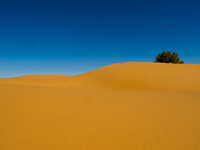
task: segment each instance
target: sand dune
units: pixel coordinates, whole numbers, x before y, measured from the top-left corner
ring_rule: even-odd
[[[122,63],[108,66],[90,72],[75,76],[42,75],[34,76],[26,76],[7,79],[0,79],[0,149],[3,150],[98,150],[200,150],[200,65],[182,65],[146,63]]]

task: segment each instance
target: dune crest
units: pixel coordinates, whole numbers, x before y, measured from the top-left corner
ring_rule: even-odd
[[[96,70],[82,75],[80,77],[91,80],[92,83],[99,87],[106,88],[124,90],[196,90],[200,91],[200,65],[167,64],[157,63],[138,63],[131,62],[127,63],[121,63],[112,65],[102,68]]]
[[[90,72],[75,76],[55,75],[34,75],[17,77],[10,80],[14,82],[39,85],[43,84],[44,85],[59,86],[81,88],[90,88],[118,90],[189,90],[200,91],[200,65],[171,64],[151,63],[138,63],[131,62],[127,63],[123,63],[115,64],[101,68],[95,70]]]

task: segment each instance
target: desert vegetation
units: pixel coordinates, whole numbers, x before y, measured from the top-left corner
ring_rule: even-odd
[[[156,58],[155,62],[164,63],[169,63],[180,64],[184,64],[184,61],[180,60],[180,58],[178,54],[179,53],[167,51],[163,51],[163,52],[158,54],[156,57]]]

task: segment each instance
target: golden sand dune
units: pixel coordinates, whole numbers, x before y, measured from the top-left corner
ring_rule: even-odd
[[[28,76],[6,79],[0,79],[0,116],[1,120],[0,125],[0,150],[200,150],[200,65],[194,65],[154,64],[152,63],[121,63],[101,68],[91,72],[75,76],[59,76],[55,75],[47,76]]]

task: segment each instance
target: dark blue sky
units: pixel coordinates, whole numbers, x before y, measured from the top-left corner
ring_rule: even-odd
[[[122,0],[118,1],[102,0],[73,0],[69,1],[65,0],[50,0],[46,1],[42,0],[28,0],[24,1],[8,0],[0,3],[0,76],[4,77],[29,74],[75,74],[83,72],[113,63],[131,61],[140,61],[144,62],[153,61],[156,54],[163,50],[174,50],[178,52],[183,60],[187,63],[200,63],[200,2],[192,0],[188,1],[166,0]]]

